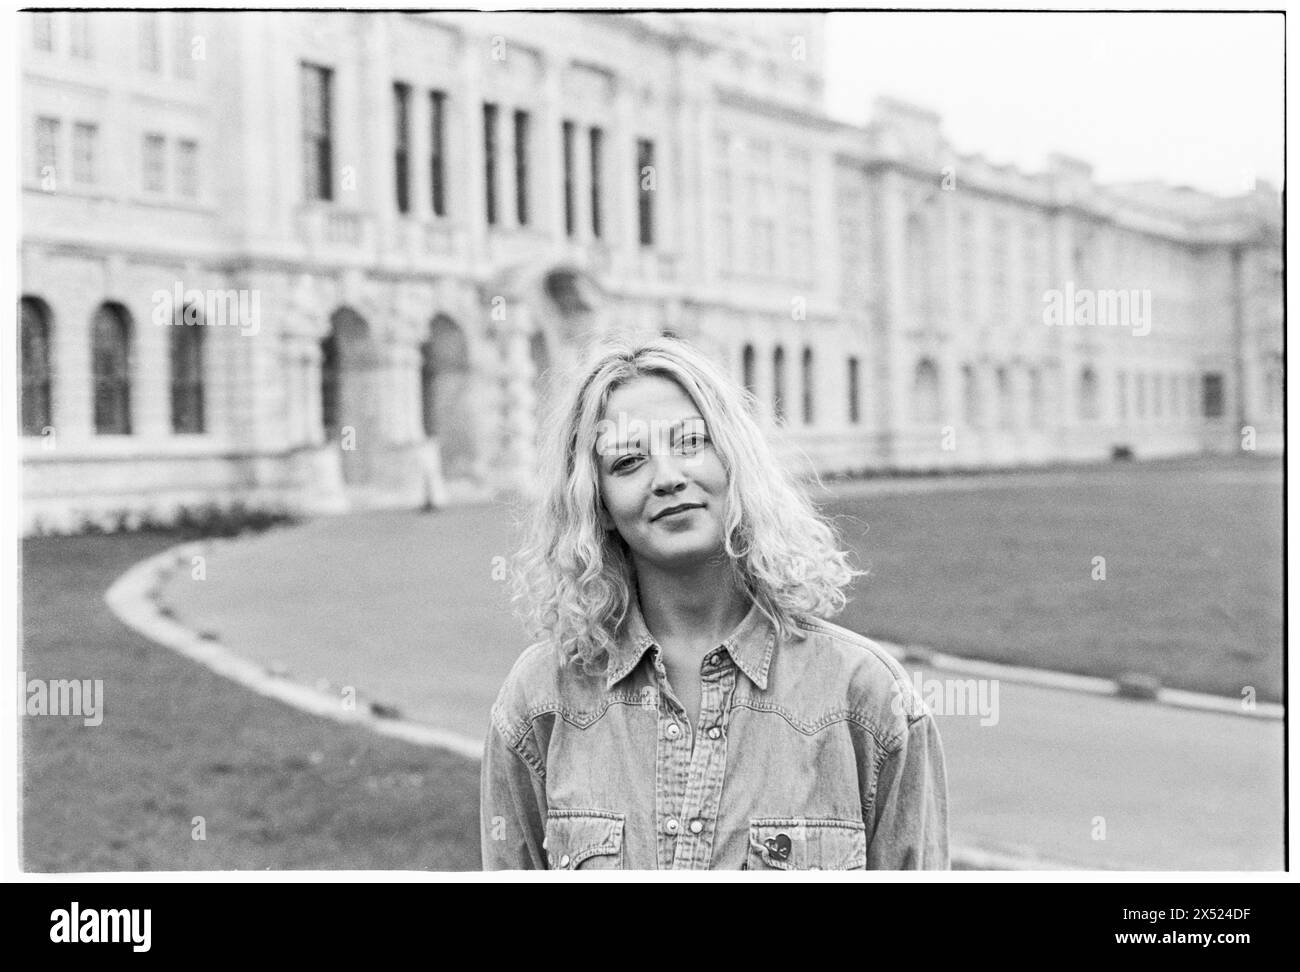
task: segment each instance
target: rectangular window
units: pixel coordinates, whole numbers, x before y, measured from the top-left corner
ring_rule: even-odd
[[[96,165],[98,125],[78,122],[74,127],[73,156],[73,181],[83,184],[93,184],[96,180]]]
[[[32,16],[33,46],[35,50],[51,52],[54,50],[53,27],[53,16],[49,13],[34,13]]]
[[[165,138],[159,134],[146,134],[144,138],[143,167],[143,187],[145,191],[153,193],[163,193],[165,189]]]
[[[60,137],[60,123],[58,119],[39,116],[36,120],[36,176],[42,180],[57,179],[58,154],[58,145]]]
[[[528,180],[529,116],[526,111],[518,110],[514,112],[514,155],[517,225],[526,226],[529,220]]]
[[[303,62],[301,66],[301,83],[304,181],[306,198],[310,200],[329,200],[333,198],[332,183],[331,92],[332,70]]]
[[[88,14],[84,13],[70,13],[69,18],[70,38],[69,43],[71,56],[85,59],[93,59],[93,48],[91,26]]]
[[[496,190],[497,152],[497,128],[498,106],[492,103],[484,103],[483,108],[484,148],[485,168],[485,198],[486,220],[489,226],[496,224],[498,220]]]
[[[177,176],[178,190],[181,196],[188,199],[197,199],[199,194],[198,189],[198,145],[196,141],[190,140],[180,140],[177,146]]]
[[[637,139],[638,214],[639,238],[641,246],[653,246],[655,242],[654,212],[653,201],[657,176],[654,160],[654,142],[647,139]]]
[[[194,77],[196,54],[200,53],[201,49],[195,42],[199,40],[195,35],[192,15],[186,12],[175,12],[169,15],[172,19],[173,73],[178,78],[189,79]]]
[[[572,237],[576,234],[575,160],[575,123],[565,120],[562,125],[563,175],[565,232],[568,237]]]
[[[1222,418],[1224,413],[1224,399],[1223,376],[1219,373],[1203,373],[1202,378],[1202,390],[1203,416],[1207,418]]]
[[[435,215],[440,217],[446,215],[445,159],[445,118],[446,96],[443,91],[432,91],[430,107],[431,111],[431,150],[430,169],[432,209]]]
[[[410,212],[409,173],[409,156],[410,136],[409,127],[410,105],[410,86],[401,82],[393,84],[394,112],[394,173],[396,192],[396,203],[398,211],[404,214]]]
[[[592,127],[589,132],[591,189],[591,224],[593,236],[598,239],[603,238],[601,201],[602,193],[602,158],[603,130],[598,127]]]
[[[161,43],[158,13],[141,13],[136,14],[139,18],[139,65],[142,70],[152,73],[157,73],[161,71]]]
[[[205,432],[204,386],[203,376],[204,348],[205,333],[201,327],[182,325],[171,332],[171,397],[172,431],[177,434],[201,434]]]

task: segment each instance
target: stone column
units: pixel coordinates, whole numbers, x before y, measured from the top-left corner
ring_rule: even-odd
[[[381,250],[390,248],[393,242],[396,217],[393,117],[393,79],[390,75],[389,58],[388,18],[384,16],[351,15],[365,32],[359,70],[357,103],[361,114],[355,121],[355,129],[361,134],[362,148],[366,155],[366,168],[370,176],[364,189],[358,185],[364,208],[374,215],[376,236]]]
[[[460,156],[464,161],[463,167],[454,163],[458,155],[452,154],[448,172],[452,182],[449,194],[449,202],[453,215],[461,209],[470,244],[469,253],[473,265],[482,266],[487,259],[487,241],[484,136],[482,119],[483,107],[483,61],[490,56],[487,38],[467,29],[462,40],[462,98],[450,97],[448,103],[454,115],[459,114]],[[456,118],[448,119],[450,129]],[[453,138],[453,152],[457,147]]]
[[[531,316],[526,303],[516,302],[500,330],[504,374],[501,447],[498,470],[505,484],[526,493],[535,479],[536,459],[534,443],[536,420],[536,404],[534,399],[532,365],[529,349],[529,336],[531,332]]]
[[[561,60],[542,53],[539,63],[542,79],[542,97],[537,106],[533,123],[533,137],[535,168],[533,187],[536,191],[533,206],[533,224],[542,232],[546,233],[555,245],[562,245],[566,237],[564,214],[564,180],[562,123],[564,119],[563,112]]]
[[[629,265],[640,268],[640,252],[638,212],[640,189],[640,174],[637,166],[636,143],[640,137],[650,137],[656,143],[656,192],[669,191],[664,137],[657,137],[651,116],[642,126],[637,121],[646,114],[638,111],[636,93],[627,75],[622,75],[616,88],[614,121],[605,138],[604,178],[608,211],[604,220],[606,240],[613,250],[621,250],[629,255]]]

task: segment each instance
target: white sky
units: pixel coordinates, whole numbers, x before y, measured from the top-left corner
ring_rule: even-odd
[[[1223,193],[1243,192],[1257,175],[1281,189],[1283,165],[1283,21],[1280,15],[1217,14],[1023,13],[829,13],[826,27],[828,109],[835,118],[860,123],[866,120],[873,98],[885,92],[939,111],[944,133],[959,153],[980,152],[994,162],[1013,163],[1031,171],[1041,169],[1049,152],[1060,151],[1089,160],[1099,181],[1157,179]]]

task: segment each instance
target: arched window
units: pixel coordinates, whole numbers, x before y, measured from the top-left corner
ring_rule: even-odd
[[[848,361],[848,389],[849,423],[858,424],[860,420],[859,375],[859,363],[857,357],[849,356]]]
[[[375,420],[373,410],[363,404],[366,395],[374,395],[379,379],[379,361],[367,321],[349,306],[340,306],[330,315],[328,331],[320,343],[320,377],[321,429],[324,439],[331,442],[337,439],[346,445],[360,426],[363,441],[373,441],[374,437],[367,435],[367,429]],[[360,467],[357,461],[363,453],[356,453],[354,441],[344,459],[344,478],[360,475]]]
[[[1080,373],[1078,393],[1078,418],[1083,421],[1091,421],[1098,418],[1098,386],[1096,374],[1091,367],[1085,366]]]
[[[966,422],[974,427],[982,424],[983,416],[982,402],[978,380],[975,370],[970,364],[962,366],[963,408]]]
[[[131,360],[132,329],[130,319],[125,309],[118,304],[108,303],[101,306],[95,315],[92,324],[92,363],[95,430],[97,434],[131,434]]]
[[[173,432],[179,434],[200,434],[206,431],[204,386],[205,364],[205,328],[198,306],[187,305],[177,311],[171,332],[171,411]]]
[[[1164,412],[1164,375],[1161,373],[1156,373],[1153,377],[1152,408],[1153,417],[1162,417]]]
[[[785,361],[783,348],[778,346],[774,351],[773,360],[773,412],[776,422],[783,422],[785,418]]]
[[[814,420],[814,377],[813,354],[811,348],[805,346],[802,357],[802,390],[803,420],[805,424],[812,424]]]
[[[1128,417],[1128,377],[1125,371],[1121,371],[1117,373],[1116,384],[1116,397],[1117,415],[1120,420],[1126,420]]]
[[[1135,386],[1136,396],[1135,413],[1137,418],[1146,418],[1147,414],[1147,375],[1144,373],[1140,373],[1135,376]]]
[[[940,419],[941,406],[938,368],[931,359],[926,358],[917,363],[914,371],[912,412],[917,422],[932,423]]]
[[[20,302],[21,378],[22,383],[21,426],[23,435],[40,436],[45,428],[52,425],[50,349],[50,315],[47,305],[37,298],[23,297]]]
[[[755,350],[752,344],[745,344],[742,353],[742,378],[744,387],[753,394],[757,395],[755,369]]]
[[[421,345],[421,383],[423,431],[428,438],[440,434],[442,424],[460,392],[460,382],[468,369],[468,350],[464,336],[457,324],[446,315],[437,315],[430,324],[427,338]],[[534,343],[530,340],[530,350],[535,366],[541,365],[540,371],[545,371],[545,349],[543,344],[540,361]],[[533,338],[537,340],[541,336],[534,333]]]

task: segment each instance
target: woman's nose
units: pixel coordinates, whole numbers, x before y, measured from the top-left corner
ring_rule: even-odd
[[[652,464],[652,489],[656,495],[670,494],[681,490],[687,483],[680,467],[680,458],[670,451],[664,450],[651,455],[649,460]]]

